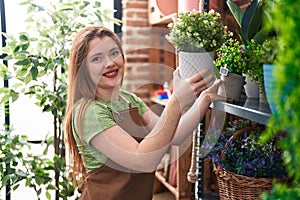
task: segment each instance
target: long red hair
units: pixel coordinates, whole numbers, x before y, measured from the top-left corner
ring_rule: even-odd
[[[73,116],[73,111],[75,103],[81,100],[80,106],[77,119],[75,119],[78,123],[79,136],[81,140],[81,146],[83,146],[82,137],[82,120],[83,114],[89,102],[95,100],[95,85],[92,81],[86,67],[85,62],[87,56],[88,50],[88,44],[93,38],[97,37],[102,38],[105,36],[107,36],[113,39],[121,51],[124,59],[123,51],[119,37],[115,33],[108,29],[102,26],[90,26],[84,28],[78,32],[73,41],[70,56],[70,62],[68,72],[68,77],[69,81],[68,86],[68,93],[66,109],[65,122],[65,144],[68,151],[69,159],[69,168],[73,178],[74,183],[78,185],[82,179],[86,178],[86,171],[84,165],[84,155],[80,155],[78,145],[75,140],[73,130],[72,124]]]

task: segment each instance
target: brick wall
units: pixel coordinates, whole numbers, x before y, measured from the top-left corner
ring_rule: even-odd
[[[147,83],[149,83],[149,49],[147,48],[149,44],[149,38],[148,7],[148,0],[122,0],[123,13],[123,17],[122,19],[123,23],[122,30],[123,33],[122,38],[123,46],[126,54],[126,63],[127,71],[125,75],[124,82],[124,86],[126,89],[135,93],[145,101],[149,103],[150,89]]]

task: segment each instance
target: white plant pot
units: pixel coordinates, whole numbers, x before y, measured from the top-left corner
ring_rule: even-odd
[[[239,101],[245,80],[245,76],[240,75],[232,73],[228,73],[228,76],[222,75],[221,76],[222,83],[220,87],[219,86],[218,94],[227,98],[230,98],[236,100],[234,101]]]
[[[196,52],[185,52],[179,51],[179,72],[182,78],[187,78],[195,74],[203,69],[203,68],[208,67],[214,68],[213,60],[214,56],[214,52],[200,52],[202,53]]]
[[[259,87],[256,82],[252,80],[248,75],[243,75],[246,77],[245,80],[246,84],[244,85],[245,91],[246,94],[248,98],[256,98],[258,99],[260,94],[260,90]]]

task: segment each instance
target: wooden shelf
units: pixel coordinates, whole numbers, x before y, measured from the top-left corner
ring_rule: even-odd
[[[173,186],[168,182],[167,182],[165,177],[163,176],[162,172],[158,171],[155,172],[155,176],[168,190],[177,198],[179,197],[179,193],[177,188]]]
[[[173,22],[173,18],[177,16],[177,13],[175,13],[159,18],[149,18],[149,21],[150,25],[156,25],[167,24]]]
[[[163,172],[159,171],[156,171],[155,175],[157,180],[168,190],[173,194],[176,200],[192,200],[194,199],[192,193],[193,188],[192,187],[192,183],[188,182],[187,178],[187,174],[189,170],[191,161],[192,147],[191,145],[192,137],[188,137],[181,145],[177,146],[172,146],[176,152],[176,157],[179,156],[175,162],[176,162],[176,187],[169,183],[163,175]],[[164,107],[167,103],[168,99],[160,100],[154,97],[150,97],[154,104],[155,103],[163,106]]]
[[[150,26],[161,25],[165,25],[173,21],[173,18],[176,17],[177,13],[178,12],[174,10],[174,13],[166,15],[167,16],[162,16],[161,13],[158,8],[156,4],[155,0],[148,0],[148,17]]]

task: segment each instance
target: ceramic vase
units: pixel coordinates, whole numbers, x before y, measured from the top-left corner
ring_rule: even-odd
[[[232,73],[228,73],[226,76],[222,74],[220,78],[221,78],[222,82],[222,85],[219,87],[218,94],[227,98],[230,98],[236,100],[234,101],[239,101],[240,99],[242,90],[245,83],[245,76],[244,76],[237,74]]]
[[[273,68],[273,65],[271,64],[263,64],[263,71],[264,79],[264,83],[266,98],[272,113],[275,114],[276,112],[275,104],[272,98],[273,98],[274,88]]]
[[[214,66],[213,61],[214,56],[214,52],[185,52],[179,51],[179,58],[178,56],[179,64],[179,71],[180,75],[182,78],[186,78],[190,77],[201,70],[202,69],[206,67],[211,67],[213,70]]]
[[[252,80],[249,76],[244,74],[245,78],[245,86],[244,84],[245,91],[247,98],[256,98],[258,99],[260,94],[260,90],[259,87],[256,82]]]

